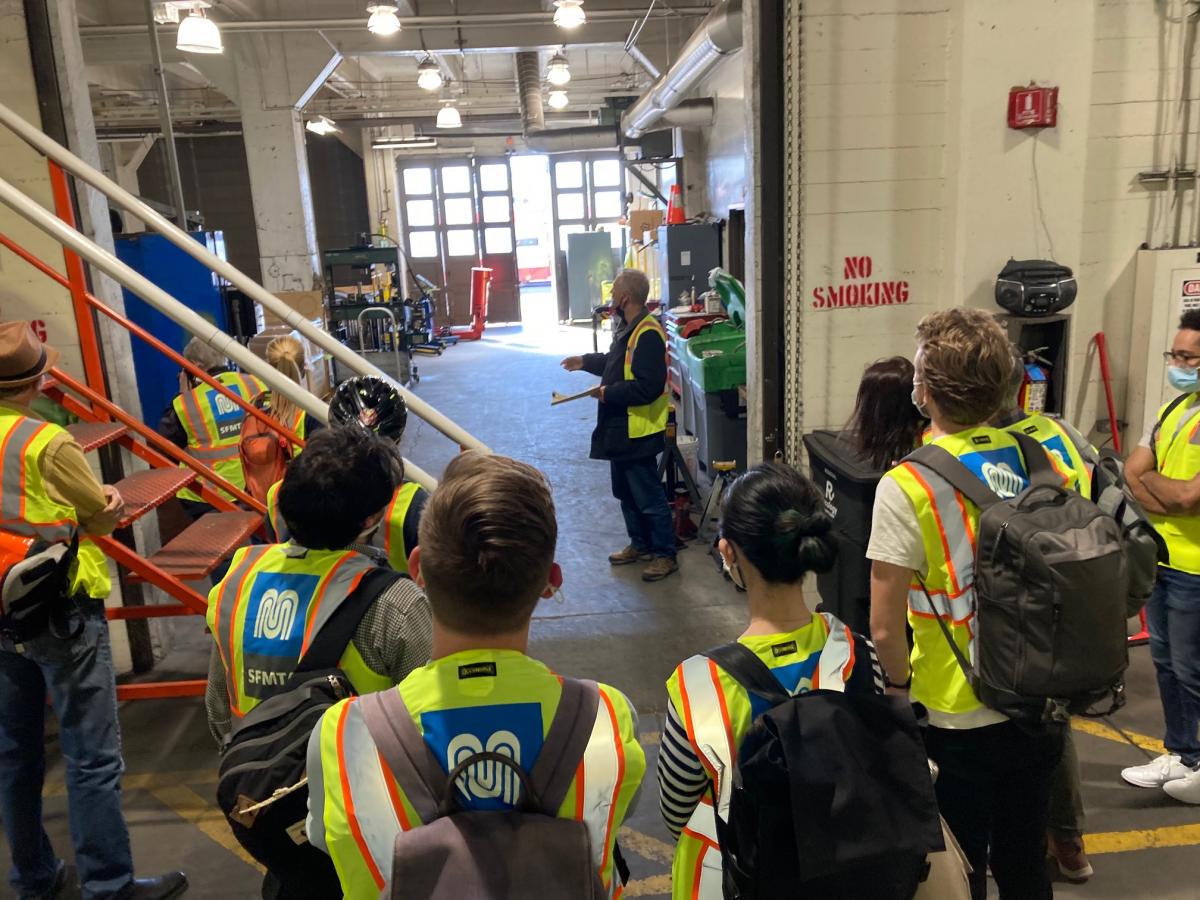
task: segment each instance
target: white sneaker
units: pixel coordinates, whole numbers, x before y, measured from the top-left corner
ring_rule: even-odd
[[[1192,804],[1200,804],[1200,769],[1189,773],[1183,778],[1170,781],[1163,786],[1165,792],[1173,798],[1182,802]]]
[[[1179,756],[1172,754],[1164,754],[1144,765],[1129,767],[1122,770],[1121,777],[1127,782],[1135,786],[1146,788],[1157,788],[1192,775],[1192,770],[1183,765]]]

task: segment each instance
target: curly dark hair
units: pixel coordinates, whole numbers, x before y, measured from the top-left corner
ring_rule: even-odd
[[[958,307],[929,314],[919,323],[916,334],[918,345],[918,361],[916,381],[923,384],[942,413],[953,423],[962,426],[975,426],[986,422],[1003,406],[1015,363],[1010,340],[1005,331],[991,314],[977,309]]]

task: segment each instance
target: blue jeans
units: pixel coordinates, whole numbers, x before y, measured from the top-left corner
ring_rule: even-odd
[[[102,602],[84,599],[74,614],[84,625],[78,637],[67,641],[47,633],[18,646],[0,637],[0,814],[14,861],[9,880],[20,897],[37,896],[51,888],[59,862],[42,825],[42,794],[45,771],[44,726],[47,693],[59,720],[61,750],[65,761],[70,828],[84,900],[109,896],[131,883],[133,872],[129,835],[121,809],[120,779],[123,772],[112,655]]]
[[[653,455],[636,459],[611,461],[612,494],[619,500],[631,544],[639,552],[672,559],[676,556],[676,541],[672,514],[663,485],[659,478],[657,458]]]
[[[1184,766],[1194,767],[1200,763],[1200,577],[1160,566],[1156,587],[1146,609],[1151,655],[1156,671],[1166,726],[1164,743],[1168,752],[1179,755]]]

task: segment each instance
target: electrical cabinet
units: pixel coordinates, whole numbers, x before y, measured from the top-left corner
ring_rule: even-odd
[[[1147,427],[1153,424],[1162,405],[1178,393],[1168,385],[1162,353],[1170,349],[1183,311],[1200,308],[1200,250],[1184,249],[1140,250],[1137,257],[1129,371],[1129,387],[1125,415],[1129,423],[1128,437],[1131,443],[1138,441]]]
[[[708,277],[711,270],[721,265],[720,244],[720,224],[701,224],[663,225],[658,228],[657,235],[662,302],[668,308],[680,305],[682,294],[698,297],[709,289]]]

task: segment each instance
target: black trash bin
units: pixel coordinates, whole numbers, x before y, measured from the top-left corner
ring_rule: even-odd
[[[817,431],[803,438],[809,456],[812,478],[824,497],[826,509],[834,521],[833,533],[838,546],[838,560],[830,572],[818,575],[817,581],[823,610],[831,613],[855,631],[867,635],[869,631],[870,563],[865,556],[870,536],[875,490],[883,473],[874,470],[843,437],[843,432]]]

